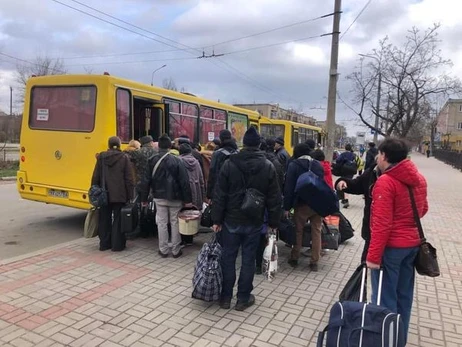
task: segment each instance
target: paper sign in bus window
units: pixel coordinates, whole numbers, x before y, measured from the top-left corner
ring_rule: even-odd
[[[37,109],[37,120],[40,121],[48,121],[49,119],[49,109]]]
[[[208,141],[213,141],[215,137],[215,133],[213,132],[208,132]]]

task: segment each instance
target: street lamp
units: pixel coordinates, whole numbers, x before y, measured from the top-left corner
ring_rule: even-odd
[[[167,66],[165,63],[164,65],[163,65],[160,67],[156,69],[152,72],[151,85],[152,87],[153,85],[153,81],[154,73],[163,68]]]
[[[382,76],[381,73],[381,60],[374,56],[365,54],[358,54],[361,56],[365,58],[370,58],[375,59],[378,63],[378,87],[376,104],[375,127],[374,135],[373,140],[377,144],[378,134],[377,130],[379,126],[379,113],[380,107],[381,87]]]

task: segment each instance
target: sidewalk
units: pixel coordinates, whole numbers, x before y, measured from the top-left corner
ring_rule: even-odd
[[[97,239],[82,239],[37,253],[3,262],[0,268],[0,346],[30,347],[67,346],[141,347],[154,346],[315,346],[317,334],[326,324],[330,307],[336,300],[343,286],[358,263],[362,248],[360,229],[364,200],[360,197],[352,197],[350,208],[343,211],[356,229],[356,236],[337,251],[329,251],[321,260],[319,272],[313,273],[308,270],[308,258],[301,258],[301,263],[295,271],[286,263],[290,250],[279,242],[280,268],[275,280],[270,283],[257,276],[254,281],[257,304],[243,312],[220,309],[217,304],[208,304],[191,298],[191,281],[197,254],[201,245],[211,235],[201,233],[195,240],[195,245],[184,249],[184,257],[163,259],[157,254],[156,239],[129,241],[127,251],[119,253],[99,252]],[[445,346],[449,347],[462,346],[462,245],[460,226],[462,219],[462,174],[437,160],[414,153],[412,157],[428,180],[430,212],[422,221],[430,242],[437,248],[442,275],[437,280],[418,276],[408,347]]]

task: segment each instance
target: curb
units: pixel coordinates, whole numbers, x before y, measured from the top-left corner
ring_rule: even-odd
[[[0,180],[3,181],[16,181],[17,177],[16,179],[16,176],[12,176],[8,177],[0,177]]]

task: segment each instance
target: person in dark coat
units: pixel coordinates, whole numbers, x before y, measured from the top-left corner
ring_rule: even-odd
[[[340,154],[336,160],[336,161],[335,165],[341,168],[344,165],[349,162],[354,162],[356,165],[356,155],[353,151],[351,144],[346,144],[345,147],[345,151]],[[340,191],[338,195],[339,195],[340,198],[344,208],[348,208],[350,206],[348,198],[344,191]],[[343,177],[353,178],[355,176],[353,175],[348,175]]]
[[[159,247],[159,255],[164,258],[168,256],[169,251],[168,240],[168,225],[170,222],[171,228],[172,252],[174,258],[179,258],[182,254],[180,245],[181,239],[179,231],[178,214],[182,207],[192,207],[192,198],[187,171],[182,161],[176,156],[169,153],[171,146],[171,139],[165,134],[159,137],[159,153],[150,158],[148,168],[145,173],[141,188],[141,201],[143,206],[147,206],[149,192],[152,191],[153,196],[156,207],[156,222],[158,227]]]
[[[361,262],[365,262],[370,242],[370,215],[372,199],[372,190],[380,174],[380,170],[375,166],[364,171],[361,175],[354,178],[348,177],[340,177],[335,183],[336,190],[355,195],[364,195],[365,201],[362,224],[361,235],[364,241],[365,241],[361,258]]]
[[[287,169],[288,162],[290,158],[290,156],[287,151],[284,147],[284,141],[283,137],[277,137],[275,140],[275,153],[278,159],[281,163],[285,172],[286,168]]]
[[[289,211],[294,207],[294,218],[296,226],[296,243],[293,247],[289,261],[289,264],[293,267],[297,266],[300,255],[300,251],[302,247],[303,233],[303,229],[307,221],[310,220],[311,227],[312,247],[310,267],[312,271],[318,271],[318,264],[321,254],[321,239],[322,217],[313,210],[303,199],[303,197],[299,196],[295,193],[296,182],[303,173],[308,172],[311,162],[311,171],[324,181],[324,171],[322,165],[316,160],[309,157],[312,150],[309,145],[303,143],[297,145],[294,149],[294,158],[290,163],[287,170],[284,191],[284,209],[286,218],[289,218]]]
[[[188,135],[181,135],[178,139],[178,151],[181,144],[189,144],[192,150],[191,154],[198,162],[200,166],[203,176],[204,174],[204,168],[203,159],[198,148],[198,146],[192,143]]]
[[[209,201],[212,200],[214,194],[214,190],[219,173],[225,161],[232,155],[238,153],[238,148],[236,143],[232,136],[231,132],[226,129],[222,129],[219,134],[220,140],[220,148],[217,150],[215,150],[212,156],[207,185],[207,192],[206,196]]]
[[[125,249],[126,245],[126,240],[121,228],[121,210],[123,206],[133,198],[135,182],[132,165],[127,155],[120,150],[121,142],[118,137],[114,136],[109,138],[108,145],[109,149],[105,152],[99,153],[92,176],[91,185],[96,185],[101,186],[103,172],[107,191],[109,204],[100,208],[99,213],[99,219],[98,232],[100,241],[99,250],[104,251],[110,249],[113,251],[121,251]]]
[[[274,152],[274,146],[272,150],[267,144],[267,140],[263,139],[262,138],[260,146],[260,150],[262,150],[265,155],[265,156],[274,166],[276,170],[278,181],[281,191],[282,191],[284,183],[284,170],[281,163],[280,162],[277,158]]]
[[[246,132],[243,138],[244,148],[224,162],[219,174],[218,180],[214,190],[212,210],[213,230],[217,232],[221,231],[221,241],[223,249],[221,265],[223,274],[223,285],[220,303],[221,308],[228,309],[233,295],[233,289],[236,279],[236,260],[240,247],[242,251],[242,262],[238,284],[237,301],[235,309],[241,311],[255,304],[255,297],[251,293],[253,289],[253,281],[256,268],[256,255],[262,229],[264,225],[264,215],[258,216],[248,216],[241,211],[246,189],[251,188],[258,190],[265,197],[266,209],[268,216],[268,227],[274,229],[278,227],[281,214],[281,193],[278,182],[275,168],[266,158],[263,152],[259,150],[260,142],[260,137],[255,127],[250,127]]]
[[[374,142],[370,142],[368,143],[369,149],[366,154],[366,161],[365,165],[364,170],[366,170],[375,166],[376,161],[376,157],[378,153],[378,151]]]

